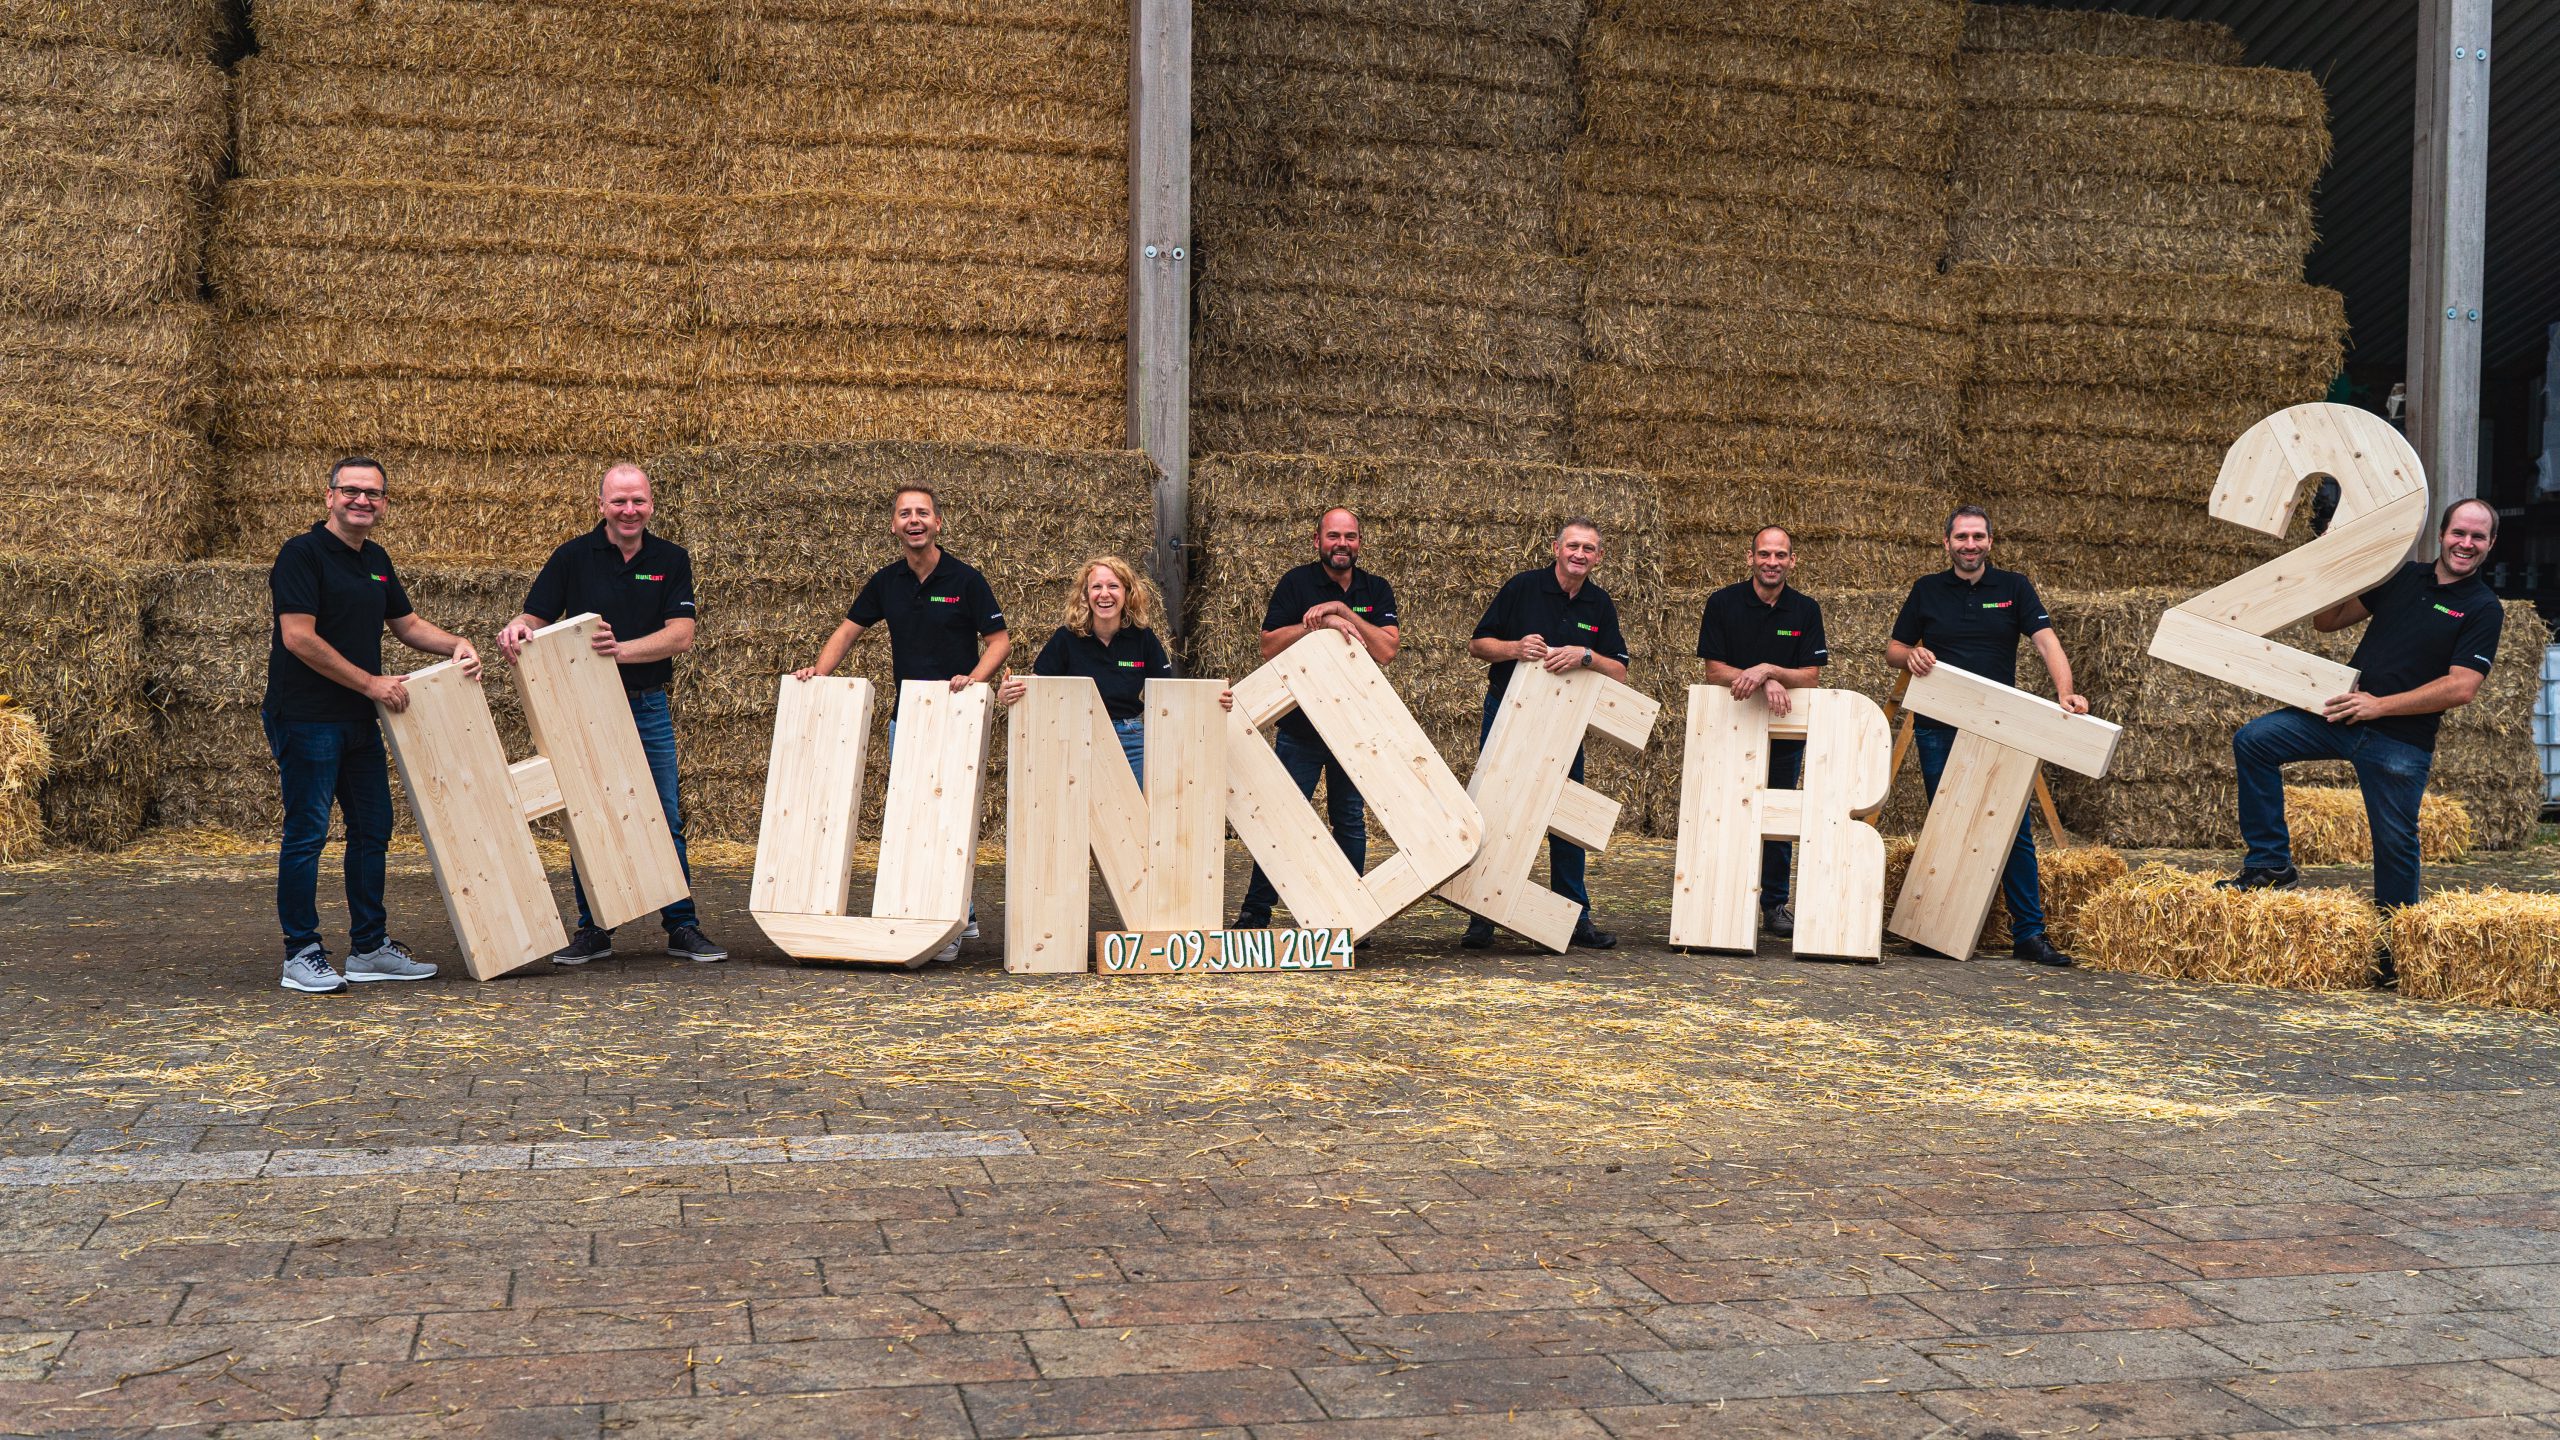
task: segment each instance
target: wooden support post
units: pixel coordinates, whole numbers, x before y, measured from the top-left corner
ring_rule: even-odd
[[[2406,433],[2433,484],[2432,510],[2476,494],[2479,462],[2479,400],[2492,0],[2419,0],[2408,326]],[[2424,528],[2417,549],[2432,555],[2433,532]]]
[[[1191,251],[1192,0],[1131,0],[1128,171],[1129,311],[1127,333],[1127,427],[1129,447],[1147,452],[1158,468],[1152,572],[1165,603],[1165,627],[1178,630],[1186,610]]]

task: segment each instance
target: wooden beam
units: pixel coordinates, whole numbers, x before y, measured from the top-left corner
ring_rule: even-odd
[[[537,961],[567,944],[567,934],[522,811],[523,804],[495,728],[480,681],[449,660],[407,675],[408,707],[398,713],[377,707],[467,970],[475,980],[486,980]]]
[[[1127,358],[1128,444],[1147,453],[1158,467],[1152,571],[1165,602],[1165,628],[1178,628],[1182,620],[1187,572],[1188,451],[1191,254],[1192,0],[1131,0],[1128,171],[1130,205]]]
[[[2406,432],[2432,483],[2432,510],[2476,494],[2479,459],[2479,383],[2492,0],[2420,0],[2412,198]],[[2432,554],[2433,531],[2424,531],[2417,549]]]
[[[596,924],[608,929],[659,910],[689,895],[689,884],[613,658],[596,653],[590,641],[603,622],[593,614],[580,614],[534,631],[517,656],[515,682],[536,750],[550,761],[571,851]]]

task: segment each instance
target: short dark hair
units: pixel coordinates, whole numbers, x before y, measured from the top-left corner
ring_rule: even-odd
[[[2449,533],[2455,514],[2465,506],[2478,506],[2488,515],[2489,540],[2494,544],[2498,537],[2500,515],[2494,504],[2479,497],[2465,497],[2451,502],[2445,508],[2439,526],[2439,536]]]
[[[939,516],[939,496],[930,486],[919,483],[899,484],[893,492],[892,501],[894,511],[898,499],[909,493],[920,494],[926,497],[935,515]]]
[[[1785,525],[1769,524],[1760,527],[1752,533],[1753,549],[1758,549],[1757,542],[1760,537],[1773,530],[1787,537],[1790,554],[1792,550],[1792,533]]]
[[[1566,518],[1558,527],[1556,538],[1560,541],[1564,532],[1576,528],[1588,530],[1597,538],[1603,538],[1602,529],[1596,521],[1584,515],[1577,515]]]
[[[1992,523],[1987,509],[1977,504],[1965,504],[1957,507],[1951,512],[1946,522],[1944,532],[1945,536],[1951,536],[1959,520],[1969,517],[1981,519],[1987,535],[1992,532]]]
[[[383,476],[387,486],[387,471],[378,460],[366,455],[350,455],[337,460],[332,466],[329,473],[329,485],[336,489],[341,473],[345,470],[359,468],[372,469]]]

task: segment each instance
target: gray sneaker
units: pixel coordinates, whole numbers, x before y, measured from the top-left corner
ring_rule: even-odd
[[[438,974],[438,966],[417,960],[400,941],[386,939],[383,944],[371,951],[350,955],[345,964],[345,980],[358,983],[376,981],[416,981],[430,979]]]
[[[306,994],[334,994],[347,990],[347,981],[329,966],[325,947],[313,943],[288,956],[283,964],[280,984],[282,988]]]

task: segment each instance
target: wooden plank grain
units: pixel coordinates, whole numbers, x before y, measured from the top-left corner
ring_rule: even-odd
[[[408,707],[397,713],[377,706],[391,752],[417,819],[444,906],[469,974],[482,981],[533,963],[565,946],[568,938],[522,810],[522,803],[479,681],[448,660],[407,675]]]
[[[537,629],[519,652],[514,675],[536,749],[551,762],[569,842],[595,923],[607,930],[687,897],[690,887],[614,660],[593,650],[591,639],[603,622],[589,613]]]

